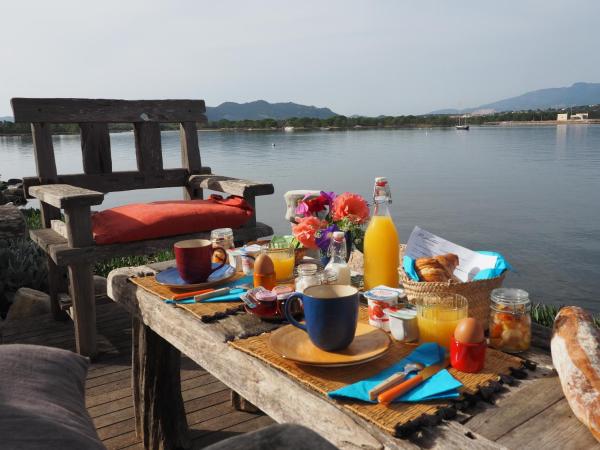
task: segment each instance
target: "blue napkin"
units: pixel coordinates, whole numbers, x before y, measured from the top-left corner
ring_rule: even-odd
[[[484,269],[478,272],[473,279],[473,281],[494,278],[500,276],[505,270],[513,270],[512,266],[510,265],[500,253],[488,251],[477,251],[477,253],[492,256],[496,256],[496,262],[493,268]],[[419,281],[419,277],[415,268],[415,259],[405,255],[403,258],[403,269],[410,278],[415,281]]]
[[[234,292],[227,295],[222,296],[218,297],[214,297],[200,302],[202,303],[223,302],[229,302],[236,301],[240,300],[240,296],[247,290],[244,289],[234,289]],[[234,287],[248,284],[253,285],[253,276],[249,275],[250,276],[245,276],[236,280],[228,282],[218,286],[218,289],[229,287],[230,288],[236,288]],[[165,300],[166,303],[171,304],[191,304],[196,303],[192,295],[191,297],[178,300]]]
[[[446,350],[436,343],[424,343],[411,352],[407,357],[372,377],[328,393],[328,397],[335,398],[356,399],[371,403],[378,403],[369,399],[368,392],[378,384],[395,373],[402,371],[405,365],[410,362],[422,364],[428,366],[439,363],[445,358]],[[443,369],[421,384],[393,401],[396,402],[418,402],[439,399],[451,399],[460,397],[458,389],[462,384],[451,375],[447,370]],[[416,374],[411,374],[407,378],[412,378]]]

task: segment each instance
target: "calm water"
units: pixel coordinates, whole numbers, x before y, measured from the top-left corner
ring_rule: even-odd
[[[561,126],[556,127],[473,128],[467,133],[452,129],[287,133],[228,133],[202,132],[200,136],[203,163],[212,167],[214,173],[273,182],[276,194],[258,201],[259,219],[270,224],[280,233],[289,233],[289,225],[284,222],[283,192],[293,189],[351,190],[370,197],[374,176],[388,176],[393,192],[393,214],[403,241],[415,224],[472,249],[501,251],[517,270],[504,284],[526,288],[534,301],[578,304],[600,312],[600,126]],[[0,173],[2,179],[36,174],[29,137],[0,137]],[[78,136],[56,136],[55,143],[58,170],[61,174],[83,172]],[[135,158],[132,133],[111,135],[114,168],[118,170],[135,169]],[[133,201],[178,198],[181,189],[162,189],[149,191],[108,195],[103,208]],[[180,159],[178,132],[163,133],[165,167],[177,167]]]

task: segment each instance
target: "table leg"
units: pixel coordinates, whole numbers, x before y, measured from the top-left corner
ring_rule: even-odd
[[[188,427],[181,393],[180,372],[181,355],[179,351],[148,327],[139,318],[133,318],[132,329],[133,336],[132,343],[132,380],[136,429],[137,435],[142,439],[145,449],[166,449],[189,448],[191,444],[188,432]]]
[[[258,408],[253,404],[241,396],[236,392],[232,390],[231,393],[231,404],[236,410],[251,413],[258,413],[262,411]]]

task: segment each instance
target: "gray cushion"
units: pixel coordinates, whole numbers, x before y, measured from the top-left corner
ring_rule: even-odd
[[[210,446],[206,447],[205,450],[304,450],[336,450],[336,447],[313,431],[303,426],[290,424],[279,424],[270,426],[254,432],[226,439]]]
[[[85,406],[85,381],[89,364],[88,359],[68,351],[54,348],[30,345],[13,344],[15,345],[0,345],[0,448],[23,449],[104,449]]]

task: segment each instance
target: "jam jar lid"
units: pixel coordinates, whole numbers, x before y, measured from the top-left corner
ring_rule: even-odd
[[[230,228],[218,228],[220,229],[215,229],[211,231],[211,239],[221,239],[226,238],[233,237],[233,230]]]
[[[524,290],[516,288],[497,288],[491,291],[491,301],[493,309],[500,309],[503,311],[511,311],[520,312],[524,309],[528,311],[531,305],[528,292]]]

